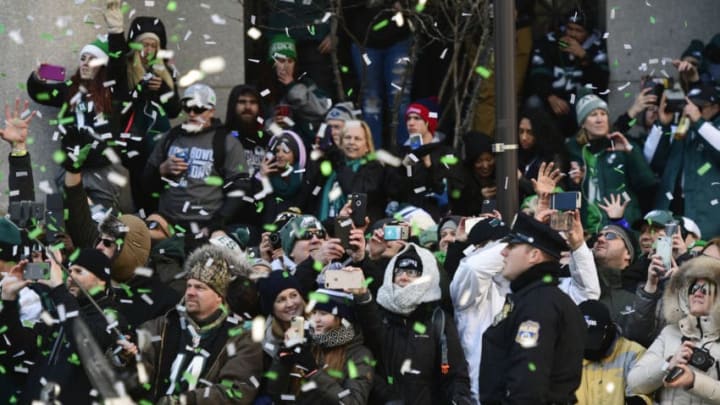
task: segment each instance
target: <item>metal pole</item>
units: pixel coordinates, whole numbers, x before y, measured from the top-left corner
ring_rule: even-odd
[[[498,192],[497,197],[497,206],[506,221],[512,221],[518,206],[517,155],[517,140],[515,72],[515,34],[514,1],[508,0],[494,1],[495,17],[494,28],[495,42],[496,131],[495,135],[496,151],[496,171]]]

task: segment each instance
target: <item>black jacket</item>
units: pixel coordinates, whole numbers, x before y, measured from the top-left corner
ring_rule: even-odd
[[[62,389],[58,399],[65,404],[88,404],[97,399],[90,396],[91,384],[83,368],[74,340],[74,311],[78,311],[79,316],[86,324],[101,350],[106,351],[112,347],[117,337],[106,330],[108,325],[104,314],[99,312],[86,298],[77,299],[70,294],[65,286],[62,285],[50,290],[49,297],[53,304],[43,306],[51,315],[61,321],[50,326],[38,321],[31,329],[20,324],[18,301],[3,301],[4,308],[0,314],[0,324],[7,326],[5,336],[10,345],[6,346],[5,338],[0,349],[9,351],[2,359],[2,363],[8,371],[14,370],[13,377],[17,379],[17,385],[24,387],[19,403],[29,403],[34,399],[38,399],[42,388],[41,379],[57,383]],[[95,298],[97,303],[106,313],[114,312],[117,317],[119,330],[123,333],[127,333],[126,323],[123,316],[119,314],[114,299],[104,294],[98,294]],[[64,305],[66,315],[63,320],[56,310],[60,305]],[[17,365],[28,368],[27,374],[17,372]],[[34,362],[31,366],[23,362]],[[13,363],[7,363],[11,358]]]
[[[479,385],[480,399],[483,404],[506,403],[518,404],[567,403],[575,403],[575,392],[580,384],[586,325],[580,311],[570,298],[556,287],[560,266],[558,262],[545,262],[530,268],[511,283],[512,294],[508,294],[502,314],[507,317],[488,328],[483,337]],[[552,276],[553,282],[547,282],[548,275]]]
[[[449,371],[445,376],[441,372],[441,352],[440,337],[433,326],[432,314],[438,306],[438,302],[421,304],[414,312],[407,316],[391,313],[370,300],[370,302],[356,304],[355,310],[365,338],[365,343],[375,355],[377,361],[376,376],[369,402],[373,404],[384,404],[391,401],[403,400],[405,404],[470,404],[471,398],[467,365],[454,322],[450,316],[446,314],[444,332],[447,339],[447,351]],[[405,361],[410,359],[410,371],[401,370]]]

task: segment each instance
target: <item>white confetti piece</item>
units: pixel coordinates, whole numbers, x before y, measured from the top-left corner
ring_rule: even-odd
[[[162,49],[157,52],[157,58],[164,59],[172,59],[174,56],[174,51],[172,50]],[[152,66],[154,70],[166,70],[160,64],[156,64]]]
[[[623,47],[626,50],[631,50],[632,48],[631,44],[624,44]]]
[[[154,7],[155,5],[155,1],[153,0],[146,0],[145,3],[145,7]]]
[[[271,91],[269,89],[265,89],[261,91],[260,94],[263,97],[265,97],[271,93]]]
[[[363,56],[364,64],[365,62],[366,66],[370,66],[372,63],[372,62],[370,58],[367,53],[365,53],[361,56]]]
[[[610,35],[610,33],[609,32],[605,32],[602,37],[604,38],[602,39],[608,39]]]
[[[308,392],[317,389],[317,384],[313,381],[309,381],[301,386],[301,391],[304,392]]]
[[[718,205],[719,201],[718,199],[714,199],[710,201],[710,204],[713,206]]]
[[[150,278],[153,274],[154,273],[153,269],[146,267],[137,267],[134,272],[137,275]]]
[[[211,17],[212,22],[217,25],[225,25],[227,21],[226,20],[226,19],[222,17],[217,14],[212,14]]]
[[[666,191],[665,197],[670,201],[672,201],[674,198],[672,193],[668,191],[667,193]]]
[[[12,41],[14,41],[16,44],[21,45],[25,42],[24,41],[20,32],[20,30],[13,30],[8,32],[8,35]]]
[[[48,194],[53,194],[54,192],[52,186],[51,186],[49,181],[45,180],[42,180],[38,185],[38,187],[43,193]]]
[[[570,104],[573,105],[575,104],[576,94],[574,93],[573,92],[570,96]]]
[[[226,345],[226,349],[228,357],[233,357],[237,353],[235,344],[231,342]]]
[[[260,342],[263,340],[265,331],[265,318],[261,316],[257,316],[252,320],[251,335],[253,342]]]
[[[612,8],[610,14],[610,20],[615,19],[615,8]]]
[[[630,83],[629,81],[624,84],[618,87],[617,89],[618,91],[622,91],[627,88],[627,87],[631,85],[631,81]]]
[[[183,41],[187,41],[192,34],[192,31],[190,30],[188,30],[185,35],[183,39]]]
[[[200,70],[206,74],[216,74],[221,72],[225,70],[226,63],[225,59],[221,56],[217,56],[204,59],[200,62]]]
[[[252,27],[248,29],[247,34],[250,38],[254,40],[258,40],[262,35],[262,33],[259,29],[255,27]]]
[[[193,84],[201,80],[205,77],[203,73],[197,69],[193,69],[179,79],[178,84],[182,87],[188,87]]]
[[[389,152],[383,149],[376,151],[376,159],[382,163],[394,167],[398,167],[402,164],[402,160]]]

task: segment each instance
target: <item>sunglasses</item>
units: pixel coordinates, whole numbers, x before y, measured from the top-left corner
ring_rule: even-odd
[[[151,221],[147,221],[146,224],[149,230],[160,230],[165,236],[169,236],[165,230],[160,224],[158,221],[152,220]]]
[[[318,238],[319,239],[324,239],[326,234],[324,230],[318,230],[310,231],[312,230],[308,230],[298,237],[299,240],[310,240],[314,237]]]
[[[208,109],[203,107],[183,105],[183,111],[186,113],[191,113],[191,112],[197,115],[203,114],[204,112],[208,111]]]
[[[603,233],[600,233],[599,236],[603,236],[606,240],[612,240],[619,239],[620,237],[617,233],[613,232],[607,232]]]
[[[414,269],[404,269],[396,268],[394,272],[394,275],[401,275],[399,274],[404,273],[409,277],[420,277],[422,273],[420,270]]]
[[[687,295],[693,295],[697,292],[699,291],[703,294],[702,295],[706,296],[709,294],[709,290],[710,290],[709,284],[705,283],[704,284],[696,283],[689,288],[689,294]]]
[[[96,246],[100,243],[102,243],[104,247],[109,248],[110,248],[116,245],[116,241],[114,239],[98,237],[95,243],[95,247]]]

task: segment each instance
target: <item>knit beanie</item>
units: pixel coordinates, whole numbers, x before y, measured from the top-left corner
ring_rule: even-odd
[[[693,39],[685,50],[681,56],[681,60],[688,56],[695,58],[701,66],[703,58],[704,45],[702,41],[698,39]]]
[[[144,16],[140,16],[133,19],[129,26],[128,37],[128,42],[140,42],[146,38],[152,38],[158,41],[160,49],[166,49],[167,43],[166,31],[164,25],[160,19],[156,17]]]
[[[437,128],[439,113],[440,108],[435,97],[430,97],[415,101],[409,105],[405,113],[406,120],[410,113],[418,114],[427,124],[430,133],[434,134]]]
[[[122,215],[119,219],[108,216],[99,226],[99,231],[122,241],[118,246],[120,250],[118,255],[112,260],[112,277],[115,281],[124,282],[133,277],[136,268],[141,267],[146,265],[150,253],[151,245],[151,241],[150,232],[144,221],[137,217],[132,215]]]
[[[111,278],[110,265],[110,261],[101,251],[91,248],[82,248],[76,258],[69,263],[69,267],[76,265],[84,268],[92,273],[97,277],[109,284]]]
[[[638,239],[632,235],[630,231],[618,225],[607,225],[601,229],[601,232],[605,231],[609,231],[614,232],[622,239],[628,252],[630,256],[630,264],[634,263],[635,257],[635,253],[637,250],[633,241]]]
[[[96,59],[107,62],[109,58],[109,45],[106,37],[99,37],[91,43],[84,46],[80,51],[79,56],[81,56],[84,54],[89,54],[95,57]]]
[[[304,168],[307,162],[307,154],[304,142],[302,140],[298,134],[292,131],[284,130],[280,134],[273,136],[269,142],[269,150],[274,152],[275,148],[281,144],[285,144],[293,153],[295,161],[293,165],[299,168]]]
[[[287,255],[289,255],[293,248],[297,239],[303,235],[309,229],[325,230],[322,224],[316,217],[308,215],[302,215],[293,218],[284,225],[280,231],[282,251]]]
[[[194,279],[202,282],[206,284],[225,300],[227,292],[227,288],[232,277],[231,270],[231,264],[227,259],[232,253],[225,248],[207,244],[195,250],[188,258],[185,264],[185,270],[187,274],[187,279]]]
[[[586,118],[596,109],[602,109],[608,112],[608,107],[607,103],[595,94],[588,94],[581,98],[576,104],[576,112],[577,122],[579,126],[582,126]]]
[[[302,289],[298,280],[288,272],[280,270],[270,272],[269,276],[258,279],[258,286],[260,297],[260,308],[263,315],[267,316],[272,314],[275,300],[280,293],[287,289],[294,289],[300,294],[302,294]]]
[[[6,218],[0,218],[0,260],[7,261],[15,261],[19,256],[21,246],[21,233],[15,225]]]
[[[330,120],[328,119],[346,121],[357,119],[356,118],[353,113],[353,106],[351,102],[343,102],[333,105],[332,107],[327,113],[324,120]]]
[[[316,290],[312,296],[326,298],[328,300],[317,298],[313,309],[317,310],[321,310],[346,320],[351,323],[355,323],[355,316],[352,308],[353,302],[353,295],[336,290],[322,289]]]
[[[268,57],[269,61],[274,61],[276,57],[280,56],[281,57],[291,58],[297,60],[297,54],[295,42],[293,39],[283,34],[272,37],[269,48]]]

